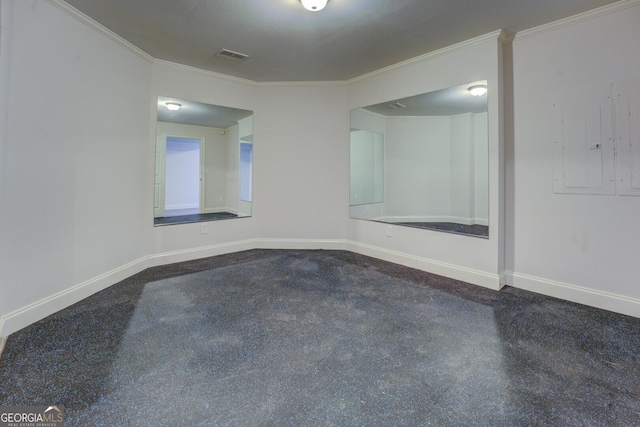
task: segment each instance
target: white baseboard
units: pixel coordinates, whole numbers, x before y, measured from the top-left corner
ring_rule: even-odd
[[[149,267],[158,266],[186,261],[231,253],[247,250],[254,249],[252,245],[252,240],[244,240],[205,246],[150,255],[148,263]]]
[[[477,217],[473,219],[473,223],[472,224],[487,226],[489,226],[489,222],[488,218],[481,218]]]
[[[215,208],[205,208],[202,213],[223,213],[221,212],[227,213],[238,214],[238,209],[234,208],[226,207],[219,207]]]
[[[594,307],[635,317],[640,317],[640,299],[633,298],[616,294],[551,280],[512,272],[506,272],[507,284],[513,287]]]
[[[260,238],[262,239],[253,239],[255,249],[289,249],[312,250],[346,250],[346,241],[341,239],[281,239]]]
[[[186,261],[213,256],[253,249],[345,249],[344,240],[302,239],[250,239],[195,248],[150,255],[134,261],[35,302],[5,315],[0,316],[0,337],[6,337],[15,332],[52,314],[59,311],[150,267]]]
[[[448,216],[422,215],[412,215],[408,216],[384,216],[376,219],[385,222],[393,223],[400,222],[451,222],[452,217]]]
[[[149,266],[157,266],[203,258],[254,249],[294,249],[311,250],[315,249],[336,250],[345,250],[345,240],[299,239],[272,239],[264,238],[262,239],[250,239],[242,241],[237,241],[182,250],[162,253],[149,256]]]
[[[165,207],[165,211],[176,210],[191,209],[195,209],[199,208],[199,204],[177,204],[175,205],[166,205]]]
[[[21,329],[127,278],[149,267],[157,266],[247,250],[256,249],[345,250],[429,272],[495,290],[501,289],[505,284],[530,291],[640,318],[640,300],[632,298],[545,279],[511,272],[493,274],[435,260],[352,241],[337,239],[281,239],[259,238],[149,255],[129,263],[0,317],[0,340]]]
[[[357,242],[348,241],[346,245],[346,249],[353,252],[417,269],[484,287],[495,290],[499,290],[504,286],[505,282],[501,275],[489,273],[439,261],[390,250]]]
[[[216,213],[225,212],[225,208],[220,208],[205,208],[202,212],[206,214],[211,213]]]
[[[78,302],[116,283],[142,271],[148,267],[148,257],[144,257],[88,280],[45,298],[40,300],[0,317],[0,337],[5,337],[52,314]]]
[[[0,358],[1,358],[7,339],[6,335],[5,337],[0,337]]]

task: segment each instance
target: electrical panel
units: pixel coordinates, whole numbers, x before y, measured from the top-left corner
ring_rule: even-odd
[[[615,174],[615,151],[613,125],[613,102],[610,90],[604,90],[599,93],[588,87],[583,90],[570,91],[559,95],[553,104],[553,124],[552,131],[554,155],[553,178],[554,193],[577,194],[599,194],[612,195],[616,193]]]
[[[623,82],[614,86],[614,94],[616,114],[616,127],[617,135],[616,139],[617,151],[617,171],[618,191],[620,195],[633,196],[640,196],[640,79],[634,82]]]

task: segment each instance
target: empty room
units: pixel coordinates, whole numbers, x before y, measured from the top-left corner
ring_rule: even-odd
[[[408,425],[640,425],[640,148],[640,0],[575,0],[537,1],[221,0],[0,0],[0,425],[44,420],[52,425],[389,426]]]

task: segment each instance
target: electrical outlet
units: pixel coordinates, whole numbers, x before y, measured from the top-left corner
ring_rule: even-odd
[[[208,224],[206,223],[201,223],[201,234],[207,234],[208,232]]]
[[[388,237],[392,237],[392,227],[391,225],[387,225],[386,230],[386,236]]]

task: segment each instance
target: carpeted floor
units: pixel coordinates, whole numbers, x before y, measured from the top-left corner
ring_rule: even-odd
[[[139,426],[162,425],[243,426],[512,426],[516,425],[627,426],[640,425],[640,320],[514,289],[497,292],[347,252],[255,250],[149,269],[10,336],[0,362],[0,405],[64,405],[69,426]]]

